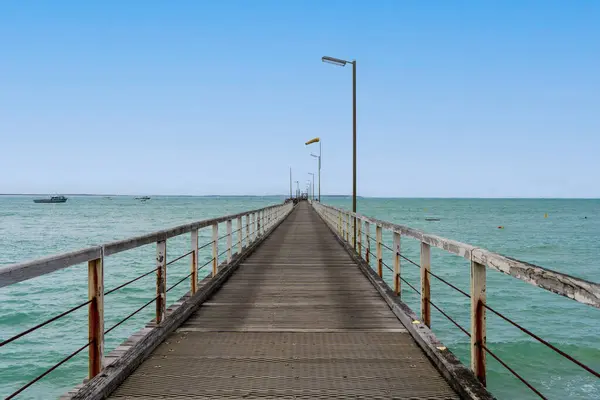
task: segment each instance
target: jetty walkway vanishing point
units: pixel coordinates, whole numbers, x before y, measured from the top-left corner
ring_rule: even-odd
[[[291,202],[185,225],[163,231],[64,254],[18,264],[0,269],[0,288],[78,264],[88,263],[88,300],[11,338],[0,338],[0,348],[82,307],[88,307],[89,342],[7,397],[15,398],[77,354],[87,351],[89,362],[88,379],[62,397],[67,399],[252,398],[470,399],[492,399],[486,388],[486,355],[493,357],[524,383],[523,388],[545,398],[544,394],[519,375],[486,345],[486,312],[492,312],[598,378],[600,374],[497,311],[486,300],[486,271],[496,270],[589,306],[600,308],[600,285],[539,267],[455,241],[315,202],[300,201],[297,205]],[[104,257],[152,243],[156,243],[156,297],[112,327],[104,327],[104,296],[127,286],[144,275],[108,290],[104,286]],[[435,308],[471,338],[471,363],[467,368],[435,336],[431,326],[431,307]],[[471,327],[462,327],[431,300],[430,279],[437,279],[463,294],[471,304]],[[437,275],[431,263],[431,246],[470,260],[470,294]],[[110,353],[104,355],[104,335],[141,310],[154,304],[157,317]],[[191,251],[172,260],[166,260],[167,240],[188,233],[191,239]],[[168,281],[168,265],[187,257],[190,261],[189,275],[176,282]],[[403,283],[421,295],[419,316],[400,300]],[[401,250],[401,239],[420,241],[420,260],[407,259]],[[404,265],[420,268],[421,287],[414,287],[401,276]],[[187,281],[191,290],[168,307],[169,290]],[[198,244],[199,229],[212,229],[212,242]],[[212,248],[212,260],[199,267],[199,250]],[[382,279],[384,268],[394,275],[391,287]],[[391,252],[391,266],[384,262],[383,251]],[[384,229],[392,234],[391,246],[383,238]],[[204,267],[213,269],[207,277],[199,278]]]

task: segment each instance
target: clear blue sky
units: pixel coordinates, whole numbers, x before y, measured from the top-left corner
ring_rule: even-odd
[[[363,196],[504,197],[600,197],[600,2],[596,1],[224,1],[56,1],[0,1],[0,193],[247,194],[287,193],[289,166],[300,181],[306,181],[317,166],[304,142],[315,135],[323,138],[323,194],[351,193],[352,174],[351,69],[321,63],[322,55],[358,60],[358,193]]]

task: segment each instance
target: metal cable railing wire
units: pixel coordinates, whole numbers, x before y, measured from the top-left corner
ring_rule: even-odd
[[[428,274],[432,275],[433,276],[440,281],[459,292],[468,298],[472,297],[467,293],[461,289],[434,273],[429,270],[426,270]],[[413,265],[420,269],[421,269],[421,266],[408,258],[401,254],[399,254],[400,256],[401,257]]]
[[[562,356],[595,376],[600,378],[600,373],[589,367],[540,337],[494,309],[486,304],[482,305],[496,315],[546,346]],[[540,397],[545,398],[542,394],[527,382],[511,368],[483,345],[482,347],[499,362]],[[469,294],[431,271],[427,270],[428,273],[455,290],[462,294],[468,298],[472,298]],[[455,321],[439,307],[429,300],[430,304],[468,336],[471,337],[470,333]],[[420,269],[422,267],[410,259],[399,253],[396,253],[402,258]],[[421,293],[404,279],[400,278],[419,294]],[[381,244],[394,253],[394,250],[390,248],[383,243]]]
[[[167,266],[172,264],[187,256],[188,256],[194,252],[194,250],[192,250],[166,263]]]
[[[496,315],[522,331],[539,342],[545,345],[559,354],[565,358],[566,358],[587,371],[600,379],[600,373],[594,370],[590,367],[582,363],[571,356],[540,337],[497,311],[492,308],[486,304],[483,304],[484,307]]]
[[[92,303],[95,299],[91,299],[28,329],[4,341],[0,342],[0,347],[8,344],[42,327],[67,315],[83,307]],[[87,343],[26,384],[8,396],[7,400],[15,397],[44,377],[75,356],[91,345],[95,341],[92,339]],[[160,296],[157,295],[152,299],[104,332],[105,335],[109,333],[151,304]],[[157,271],[160,267],[156,268],[105,292],[104,295],[110,294],[132,283]],[[194,273],[190,273],[166,290],[167,293]],[[169,265],[193,253],[193,250],[165,264]],[[214,256],[213,258],[197,269],[199,270],[205,267],[215,260]],[[196,249],[199,250],[214,243],[214,240]],[[235,233],[244,228],[242,225],[235,231],[230,234]],[[261,217],[258,221],[264,220],[267,216]],[[252,234],[259,229],[253,229]],[[229,236],[229,232],[228,234],[218,239]],[[229,249],[220,254],[225,254]],[[242,243],[243,239],[237,243]],[[246,235],[246,240],[249,236],[250,235]]]
[[[497,361],[517,378],[542,399],[548,399],[528,382],[502,360],[496,355],[485,345],[481,343],[477,343],[478,346],[480,346]]]
[[[382,264],[383,265],[391,272],[393,273],[394,272],[392,268],[387,265],[383,260],[381,260]]]
[[[122,288],[127,286],[132,283],[136,282],[138,280],[155,272],[158,270],[158,267],[152,270],[145,273],[137,277],[118,286],[105,292],[104,294],[105,296],[110,294]]]
[[[195,271],[193,272],[191,272],[187,275],[178,281],[173,285],[167,289],[166,290],[167,293],[174,288],[187,279],[192,276]]]
[[[216,259],[214,257],[212,258],[203,265],[199,267],[198,266],[198,270],[199,270],[205,267],[211,263]]]
[[[496,315],[538,341],[562,356],[595,376],[600,378],[600,373],[594,370],[571,356],[527,329],[494,309],[488,305],[484,303],[483,306]],[[468,298],[472,298],[469,294],[432,272],[428,270],[427,272],[439,280],[462,294]],[[420,268],[420,266],[402,255],[400,256]]]
[[[197,250],[200,250],[213,244],[215,242],[213,241],[215,240],[211,241],[197,248]]]
[[[51,318],[28,329],[1,342],[0,343],[0,347],[8,344],[42,327],[63,317],[91,303],[92,303],[93,299],[91,299],[74,307],[73,307],[66,311]]]
[[[160,295],[157,295],[149,301],[139,308],[111,327],[104,332],[104,335],[106,335],[132,317],[154,302],[159,296]]]
[[[88,346],[94,342],[93,338],[86,344],[68,356],[64,358],[53,366],[20,388],[16,391],[11,394],[4,399],[7,400],[12,399],[41,379],[72,358],[88,347]]]

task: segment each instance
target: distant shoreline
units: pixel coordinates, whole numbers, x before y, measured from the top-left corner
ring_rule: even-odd
[[[600,200],[600,198],[590,197],[441,197],[399,196],[398,197],[378,196],[371,197],[367,196],[357,196],[357,199],[396,199],[419,200]],[[64,196],[85,197],[137,197],[141,196],[158,197],[184,197],[193,198],[242,197],[252,197],[256,198],[267,197],[278,197],[285,198],[290,197],[286,194],[247,195],[242,194],[190,195],[168,194],[102,194],[68,193]],[[13,196],[36,197],[50,196],[54,194],[44,193],[0,193],[0,196]],[[324,198],[351,198],[353,195],[323,195]]]

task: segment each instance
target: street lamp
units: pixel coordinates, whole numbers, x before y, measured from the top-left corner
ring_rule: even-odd
[[[312,196],[314,202],[314,179],[315,175],[316,174],[308,172],[310,173],[307,173],[312,176]]]
[[[319,186],[318,191],[319,197],[319,201],[321,201],[321,194],[320,190],[321,186],[321,180],[320,176],[321,168],[321,156],[322,152],[321,145],[321,141],[319,137],[310,140],[305,143],[305,145],[308,145],[314,143],[319,143],[319,155],[311,154],[312,157],[318,158],[318,176]]]
[[[356,214],[356,60],[351,61],[325,56],[321,58],[323,62],[330,63],[335,65],[344,67],[347,63],[352,64],[353,68],[353,198],[352,211]],[[354,244],[356,247],[356,220],[354,217]]]

